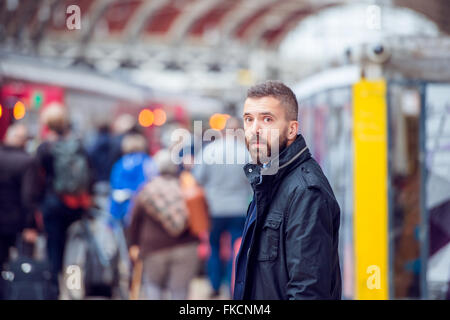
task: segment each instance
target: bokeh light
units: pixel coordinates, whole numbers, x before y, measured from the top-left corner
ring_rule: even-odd
[[[166,121],[167,118],[166,113],[163,109],[158,108],[153,110],[154,118],[154,125],[159,126],[163,125]]]
[[[142,109],[139,114],[138,119],[139,124],[143,127],[148,127],[152,125],[154,121],[154,117],[155,119],[153,112],[147,109]]]
[[[25,117],[26,111],[25,106],[21,101],[17,101],[15,105],[14,106],[13,111],[13,115],[15,120],[19,120]]]
[[[211,128],[217,130],[222,130],[225,128],[226,122],[227,120],[230,116],[226,114],[214,113],[210,118],[209,123]]]

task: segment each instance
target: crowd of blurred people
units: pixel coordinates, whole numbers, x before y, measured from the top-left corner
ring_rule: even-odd
[[[71,122],[67,111],[63,106],[54,105],[44,108],[40,119],[44,135],[31,153],[26,146],[30,139],[39,139],[30,136],[26,126],[20,123],[10,125],[0,147],[0,266],[3,274],[0,280],[0,299],[82,299],[92,297],[102,297],[120,299],[187,299],[191,280],[200,275],[206,275],[211,283],[210,298],[219,297],[221,288],[230,297],[233,249],[242,232],[247,208],[251,198],[251,190],[240,165],[195,164],[176,164],[171,157],[172,150],[165,147],[153,155],[149,155],[149,142],[132,115],[120,115],[113,124],[104,123],[99,126],[95,137],[88,145],[71,130]],[[218,138],[203,149],[205,155],[221,148],[227,153],[225,144]],[[227,129],[237,129],[241,125],[237,119],[231,118],[227,122]],[[238,152],[246,152],[244,141],[238,141]],[[181,151],[194,150],[191,145]]]

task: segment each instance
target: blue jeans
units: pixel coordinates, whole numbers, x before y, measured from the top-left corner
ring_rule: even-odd
[[[222,262],[220,258],[220,241],[221,235],[225,232],[229,232],[231,236],[231,248],[233,249],[234,242],[243,235],[242,234],[245,222],[245,216],[233,216],[229,217],[212,217],[211,221],[210,242],[211,252],[208,264],[208,274],[213,290],[218,291],[220,288],[222,282],[224,279],[229,287],[231,282],[232,264],[232,256],[228,261]]]

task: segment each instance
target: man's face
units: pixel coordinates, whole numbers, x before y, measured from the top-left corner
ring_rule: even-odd
[[[287,137],[289,122],[286,118],[284,109],[280,104],[279,100],[270,96],[259,98],[247,98],[244,105],[244,126],[246,145],[253,160],[260,164],[268,162],[271,156],[277,156],[273,153],[281,152],[287,145]],[[278,142],[278,148],[275,147]]]

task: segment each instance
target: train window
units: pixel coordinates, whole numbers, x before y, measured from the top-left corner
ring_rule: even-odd
[[[425,124],[426,132],[425,138],[426,152],[425,162],[426,166],[426,214],[428,222],[427,257],[427,286],[429,299],[450,299],[450,84],[428,84],[425,92],[426,110]]]
[[[390,193],[390,248],[392,281],[391,286],[391,294],[393,299],[414,298],[420,298],[420,251],[419,232],[421,224],[421,213],[420,209],[421,197],[421,173],[419,157],[420,153],[420,107],[421,95],[419,86],[390,85],[389,118],[390,133],[389,137],[390,143],[389,151],[391,188]]]

